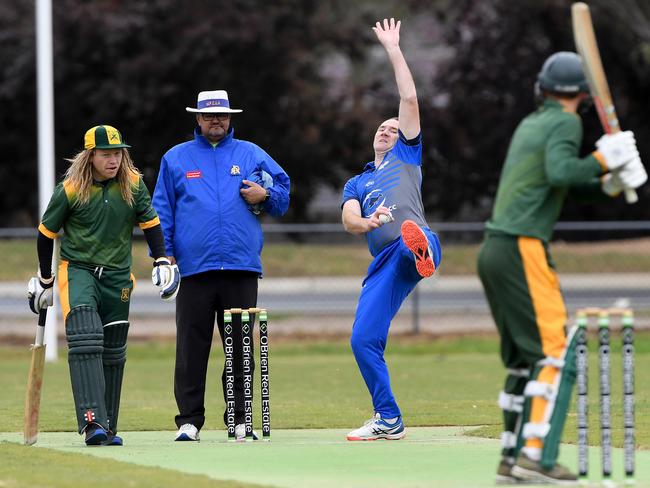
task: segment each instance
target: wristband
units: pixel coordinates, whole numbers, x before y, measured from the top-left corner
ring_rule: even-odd
[[[153,266],[167,265],[171,265],[171,261],[166,257],[159,257],[154,260]]]
[[[40,268],[37,272],[37,276],[38,276],[40,282],[45,285],[49,285],[52,284],[55,278],[54,275],[50,276],[49,278],[45,278],[41,276]]]

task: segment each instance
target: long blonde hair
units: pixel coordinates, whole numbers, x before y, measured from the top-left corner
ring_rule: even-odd
[[[85,149],[77,153],[73,158],[65,159],[71,163],[63,178],[68,181],[76,191],[77,195],[77,199],[74,205],[84,205],[89,201],[91,188],[93,183],[92,165],[91,158],[95,149]],[[133,187],[137,185],[138,180],[142,175],[136,167],[127,148],[121,148],[122,154],[121,164],[115,177],[120,187],[120,191],[123,199],[131,208],[134,204]],[[138,179],[132,177],[137,175]]]

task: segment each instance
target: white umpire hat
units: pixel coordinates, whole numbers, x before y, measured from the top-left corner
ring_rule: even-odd
[[[198,94],[197,103],[197,108],[187,107],[185,111],[199,113],[239,113],[243,111],[240,109],[231,109],[229,101],[227,91],[223,90],[217,90],[213,91],[203,91]]]

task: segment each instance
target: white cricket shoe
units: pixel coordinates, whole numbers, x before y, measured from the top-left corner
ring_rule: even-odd
[[[380,414],[376,413],[374,417],[365,422],[363,426],[347,434],[347,441],[369,441],[381,439],[394,440],[402,439],[407,434],[401,416],[393,423],[389,423],[385,420],[381,418]]]
[[[235,427],[235,437],[237,441],[241,441],[246,440],[245,423],[240,423],[242,424],[237,424]],[[252,440],[258,440],[258,438],[257,433],[253,430]]]
[[[192,424],[187,423],[182,425],[179,429],[174,440],[177,441],[200,441],[199,433],[198,429]]]

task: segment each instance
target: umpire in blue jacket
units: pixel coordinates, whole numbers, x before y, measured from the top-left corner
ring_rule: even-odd
[[[174,390],[179,413],[175,418],[178,429],[176,440],[199,440],[199,432],[205,421],[205,393],[206,375],[214,328],[215,314],[223,345],[223,310],[231,308],[248,308],[257,306],[258,280],[262,274],[261,253],[263,245],[263,234],[258,215],[252,211],[253,206],[275,217],[285,215],[289,204],[290,179],[283,169],[262,149],[253,143],[235,138],[230,116],[243,110],[230,108],[227,91],[200,91],[196,108],[186,107],[186,111],[196,113],[196,127],[193,140],[174,146],[163,156],[153,198],[153,205],[159,216],[164,234],[167,254],[179,267],[184,282],[176,300],[176,316],[177,338]],[[237,409],[235,413],[236,433],[239,438],[244,436],[243,375],[241,363],[241,336],[235,344],[235,393]],[[225,368],[222,380],[225,395]]]

